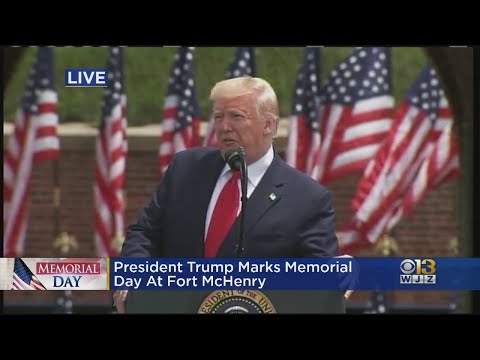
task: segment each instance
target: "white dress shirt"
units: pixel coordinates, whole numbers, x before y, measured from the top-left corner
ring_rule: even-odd
[[[247,188],[247,198],[249,198],[257,186],[275,157],[272,145],[265,155],[254,163],[247,166],[248,177]],[[205,231],[204,240],[206,239],[206,235],[208,231],[210,221],[218,198],[224,186],[231,176],[232,172],[230,165],[226,164],[221,173],[214,188],[207,212],[205,226]],[[241,209],[241,182],[239,178],[238,183],[240,197],[237,215],[238,215]]]

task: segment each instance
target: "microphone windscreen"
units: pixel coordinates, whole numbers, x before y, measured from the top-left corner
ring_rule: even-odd
[[[235,149],[230,149],[225,152],[225,159],[226,161],[233,170],[240,170],[242,163],[244,159],[244,149],[242,148],[233,148]]]

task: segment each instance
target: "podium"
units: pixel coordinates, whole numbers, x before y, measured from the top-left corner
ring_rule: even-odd
[[[209,291],[201,290],[197,291],[177,290],[156,291],[148,290],[130,290],[127,296],[126,305],[126,312],[130,314],[346,314],[343,292],[335,290],[310,290],[306,291],[290,290],[270,290],[266,291],[248,290],[219,290]]]

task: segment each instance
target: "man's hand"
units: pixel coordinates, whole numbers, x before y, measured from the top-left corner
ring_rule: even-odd
[[[358,270],[358,268],[353,271],[357,274],[352,274],[352,275],[356,276],[352,279],[347,278],[343,280],[345,281],[348,282],[351,282],[350,286],[355,284],[358,277]],[[345,299],[346,299],[347,301],[354,291],[353,289],[348,289],[344,294]],[[350,255],[346,254],[345,255],[341,255],[336,257],[337,258],[349,258],[353,259],[354,258]]]
[[[113,298],[115,306],[119,314],[120,313],[125,313],[126,309],[126,297],[128,293],[128,290],[116,290],[113,295]]]

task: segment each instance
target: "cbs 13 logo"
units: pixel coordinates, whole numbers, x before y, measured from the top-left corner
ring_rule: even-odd
[[[436,261],[432,259],[404,259],[400,265],[400,269],[402,273],[400,276],[400,284],[436,284]]]

